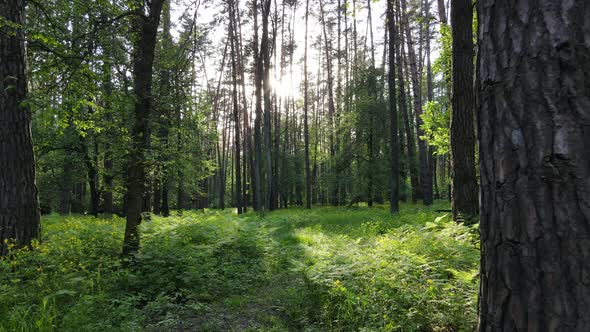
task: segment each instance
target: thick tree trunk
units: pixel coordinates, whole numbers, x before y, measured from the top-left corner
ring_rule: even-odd
[[[0,16],[8,22],[13,22],[19,26],[15,28],[4,25],[0,29],[0,171],[0,257],[8,254],[8,244],[12,242],[18,247],[29,246],[32,240],[39,236],[40,224],[39,208],[35,178],[35,170],[31,131],[31,113],[24,103],[27,97],[27,85],[24,34],[23,26],[25,22],[25,1],[19,0],[0,1]]]
[[[481,202],[480,227],[482,250],[479,310],[481,331],[590,331],[590,172],[590,82],[587,77],[590,72],[590,7],[585,0],[540,3],[536,1],[511,1],[480,0],[477,4],[480,31],[476,86],[479,106],[478,127],[480,147]]]
[[[131,132],[132,146],[129,155],[129,163],[127,187],[127,218],[123,248],[123,254],[126,255],[136,251],[139,247],[139,226],[142,220],[143,200],[146,182],[145,163],[145,153],[149,140],[149,121],[150,117],[154,54],[156,43],[156,38],[163,4],[165,0],[152,0],[149,4],[149,16],[144,15],[142,9],[138,10],[135,18],[135,22],[138,35],[138,39],[135,51],[135,59],[133,71],[134,77],[136,98],[134,112],[134,124]]]
[[[472,29],[473,11],[472,0],[453,0],[451,8],[453,43],[452,61],[453,67],[452,111],[450,136],[451,140],[452,170],[452,204],[453,216],[455,220],[468,219],[478,214],[478,192],[475,168],[475,146],[474,115],[473,66],[473,40]]]

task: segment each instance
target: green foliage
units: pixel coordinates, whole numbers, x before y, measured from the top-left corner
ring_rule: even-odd
[[[430,146],[435,147],[435,153],[438,155],[445,155],[450,153],[450,110],[443,110],[441,103],[437,101],[433,101],[428,103],[427,103],[425,112],[421,116],[423,123],[421,126],[424,134],[421,138],[426,140]]]
[[[167,218],[153,217],[142,225],[142,248],[132,261],[123,261],[120,256],[124,220],[117,218],[107,220],[79,216],[65,217],[49,216],[44,218],[43,243],[35,243],[33,250],[23,249],[0,260],[0,331],[159,331],[184,329],[194,331],[258,330],[359,331],[473,330],[476,325],[476,301],[478,260],[477,235],[475,229],[453,223],[449,217],[434,213],[434,209],[446,208],[443,202],[431,208],[403,205],[400,215],[391,217],[386,207],[341,209],[283,210],[260,216],[253,214],[237,217],[232,213],[184,211],[184,215]]]

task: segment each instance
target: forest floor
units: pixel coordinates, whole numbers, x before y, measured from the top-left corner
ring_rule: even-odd
[[[238,217],[230,211],[185,212],[169,218],[154,217],[142,225],[142,248],[133,261],[123,261],[120,257],[124,220],[116,217],[107,219],[84,216],[47,216],[43,218],[43,242],[35,245],[35,250],[22,250],[0,261],[0,331],[471,331],[476,326],[476,301],[479,254],[476,228],[454,224],[447,215],[434,210],[448,208],[448,202],[438,202],[430,208],[403,203],[399,215],[391,216],[386,206],[342,208],[287,209],[262,215],[251,213]]]

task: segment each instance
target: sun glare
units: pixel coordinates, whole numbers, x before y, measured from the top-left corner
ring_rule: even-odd
[[[291,84],[290,80],[287,79],[279,80],[273,77],[271,77],[271,79],[270,83],[273,90],[278,96],[283,97],[293,97],[297,95],[298,93],[297,89]]]

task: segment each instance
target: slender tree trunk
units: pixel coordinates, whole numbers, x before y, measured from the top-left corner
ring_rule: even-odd
[[[139,234],[138,229],[142,219],[141,214],[143,210],[142,204],[146,181],[145,164],[145,151],[149,141],[149,122],[151,106],[151,97],[154,54],[156,43],[156,38],[163,4],[165,0],[152,0],[149,4],[147,17],[143,13],[143,8],[138,9],[134,19],[138,35],[138,40],[135,48],[135,58],[133,71],[135,83],[135,90],[136,98],[134,110],[134,123],[131,133],[132,145],[129,156],[129,163],[127,189],[127,219],[123,249],[124,256],[138,250],[139,244]]]
[[[542,5],[537,1],[516,1],[479,0],[477,4],[479,32],[476,90],[478,103],[478,133],[480,146],[481,212],[480,216],[481,254],[479,317],[479,331],[590,331],[590,289],[589,285],[590,233],[590,117],[589,109],[590,83],[587,76],[590,71],[589,23],[590,7],[586,0],[564,1]],[[472,6],[470,1],[452,8],[454,26],[457,15],[468,18]]]
[[[309,146],[309,134],[308,117],[309,99],[308,84],[309,86],[308,77],[308,27],[309,5],[309,0],[306,0],[305,23],[305,35],[304,58],[304,119],[303,117],[304,124],[305,164],[305,177],[306,199],[306,208],[310,210],[312,197],[311,192],[311,174],[310,169]]]
[[[418,141],[418,149],[420,169],[420,175],[421,193],[424,205],[432,205],[432,176],[428,160],[427,153],[428,153],[426,143],[421,137],[424,135],[423,130],[420,128],[423,123],[421,118],[422,110],[422,103],[421,82],[419,76],[419,69],[413,43],[413,39],[407,17],[406,4],[406,0],[401,0],[402,20],[402,24],[406,33],[406,40],[408,48],[408,59],[412,80],[413,96],[414,94],[413,102],[416,121]]]
[[[240,75],[241,91],[243,115],[242,114],[244,120],[243,125],[245,133],[244,142],[245,140],[244,149],[244,156],[248,155],[248,163],[250,174],[250,182],[249,191],[252,192],[257,174],[256,173],[254,159],[254,151],[252,143],[252,134],[249,120],[248,105],[246,91],[246,87],[245,70],[243,53],[241,26],[239,5],[235,6],[234,24],[237,28],[237,40],[238,58],[237,58]],[[247,183],[246,176],[244,176],[244,186],[243,212],[246,212],[248,204],[248,193],[246,183]],[[244,168],[246,168],[246,162],[244,162]],[[257,206],[256,205],[253,201],[253,206]]]
[[[112,154],[112,145],[107,141],[104,145],[103,178],[103,185],[104,187],[102,195],[104,212],[109,215],[113,213],[113,185],[114,175]],[[103,97],[103,104],[105,115],[105,119],[107,123],[112,123],[113,118],[111,113],[113,113],[111,100],[112,96],[112,65],[110,61],[104,61],[103,66],[103,78],[102,87],[104,96]],[[111,45],[104,44],[102,48],[106,56],[111,55]],[[107,133],[112,134],[112,130],[110,127]],[[106,15],[101,18],[106,22]]]
[[[71,176],[73,169],[72,157],[72,153],[70,150],[66,150],[64,154],[64,158],[62,166],[62,177],[60,185],[60,201],[59,212],[62,216],[70,214],[71,210],[71,205],[72,197],[71,199],[72,189]],[[68,132],[70,128],[66,128],[66,132]]]
[[[262,173],[262,136],[261,132],[262,116],[262,94],[263,64],[263,58],[259,49],[258,26],[258,0],[253,0],[254,24],[254,43],[255,79],[255,93],[256,105],[254,129],[255,166],[255,195],[254,200],[255,204],[254,209],[259,211],[263,208],[262,191],[262,183],[261,179]]]
[[[397,61],[398,85],[400,98],[399,103],[403,121],[406,141],[408,166],[410,175],[410,181],[412,189],[411,199],[412,203],[416,203],[419,197],[420,190],[419,185],[415,142],[410,119],[406,97],[405,77],[403,73],[403,55],[405,51],[403,27],[399,23],[400,30],[397,36],[399,39],[396,44],[397,52]],[[401,21],[400,7],[399,0],[396,0],[396,9],[398,13],[398,19]]]
[[[433,76],[431,60],[431,30],[430,28],[431,24],[430,7],[429,0],[424,0],[423,4],[425,16],[424,20],[425,30],[425,42],[426,64],[426,74],[427,96],[427,100],[429,103],[434,101],[434,97]],[[432,147],[427,147],[427,154],[429,165],[430,176],[432,185],[430,193],[433,198],[438,196],[438,190],[436,174],[436,156]],[[431,191],[433,187],[436,194]]]
[[[87,178],[90,191],[90,214],[94,216],[98,216],[99,206],[99,199],[98,176],[98,161],[96,157],[93,158],[90,154],[88,146],[91,143],[87,141],[93,140],[94,142],[92,144],[96,147],[95,156],[97,155],[98,151],[96,139],[93,135],[89,135],[87,139],[81,136],[80,137],[80,143],[82,150],[87,172]],[[69,173],[68,176],[72,176]]]
[[[167,165],[169,161],[169,131],[171,123],[172,110],[169,105],[171,101],[171,67],[169,55],[170,49],[173,45],[173,41],[171,33],[171,10],[169,2],[165,2],[163,6],[162,15],[162,24],[163,28],[161,46],[161,57],[159,65],[161,67],[160,88],[160,101],[158,104],[157,113],[158,117],[156,121],[158,128],[157,134],[164,150],[162,154],[163,156],[160,161],[162,169],[162,178],[158,178],[154,179],[158,192],[154,192],[154,203],[158,202],[154,206],[154,213],[158,214],[162,212],[164,216],[169,216],[169,202],[163,200],[168,200],[168,195],[162,195],[163,191],[168,191],[170,186],[170,171]],[[166,211],[162,211],[164,206],[168,208]]]
[[[333,77],[332,68],[331,43],[328,37],[323,4],[323,0],[320,0],[320,15],[324,38],[325,48],[327,81],[328,105],[328,128],[330,159],[330,177],[329,175],[330,183],[329,187],[330,193],[330,201],[332,205],[337,206],[338,204],[338,187],[335,180],[335,163],[336,155],[334,133],[334,120],[336,111],[335,107],[333,91]]]
[[[30,246],[32,239],[38,238],[40,230],[39,206],[35,181],[35,167],[31,131],[31,113],[24,103],[27,98],[26,56],[24,32],[25,16],[25,1],[19,0],[0,1],[0,17],[8,22],[14,22],[18,27],[0,26],[0,132],[2,136],[0,140],[0,203],[0,257],[8,254],[8,245],[13,242],[18,247]]]
[[[394,0],[387,0],[387,26],[389,38],[389,59],[388,86],[389,99],[390,121],[390,136],[391,134],[390,150],[390,213],[397,213],[399,210],[398,198],[399,194],[399,147],[398,124],[397,103],[395,81],[395,55],[397,36],[395,25]]]
[[[478,214],[478,190],[475,169],[475,148],[474,111],[473,64],[473,35],[472,31],[473,13],[472,0],[453,0],[451,8],[453,43],[452,62],[453,66],[452,111],[451,122],[452,182],[452,204],[453,216],[455,220],[466,218],[468,219]]]
[[[229,33],[231,53],[232,71],[232,92],[233,110],[234,130],[235,176],[235,200],[234,204],[237,208],[237,213],[241,215],[243,211],[242,202],[241,161],[240,153],[241,153],[240,145],[241,147],[240,134],[240,123],[238,98],[237,75],[238,66],[236,61],[237,55],[237,41],[234,16],[235,0],[228,0],[229,14]]]
[[[375,59],[375,55],[374,38],[373,29],[372,18],[371,1],[374,1],[372,0],[367,0],[367,5],[368,25],[370,37],[371,53],[371,64],[374,69],[376,64]]]
[[[446,9],[444,0],[437,0],[439,19],[439,20],[441,24],[448,24],[447,17]]]
[[[269,19],[271,7],[271,0],[262,0],[262,36],[260,53],[263,69],[263,91],[264,101],[263,128],[264,136],[265,158],[265,168],[266,174],[265,185],[265,194],[264,205],[266,210],[272,210],[272,190],[273,186],[272,169],[272,161],[271,128],[271,114],[272,106],[271,95],[272,89],[270,85],[270,58]]]

